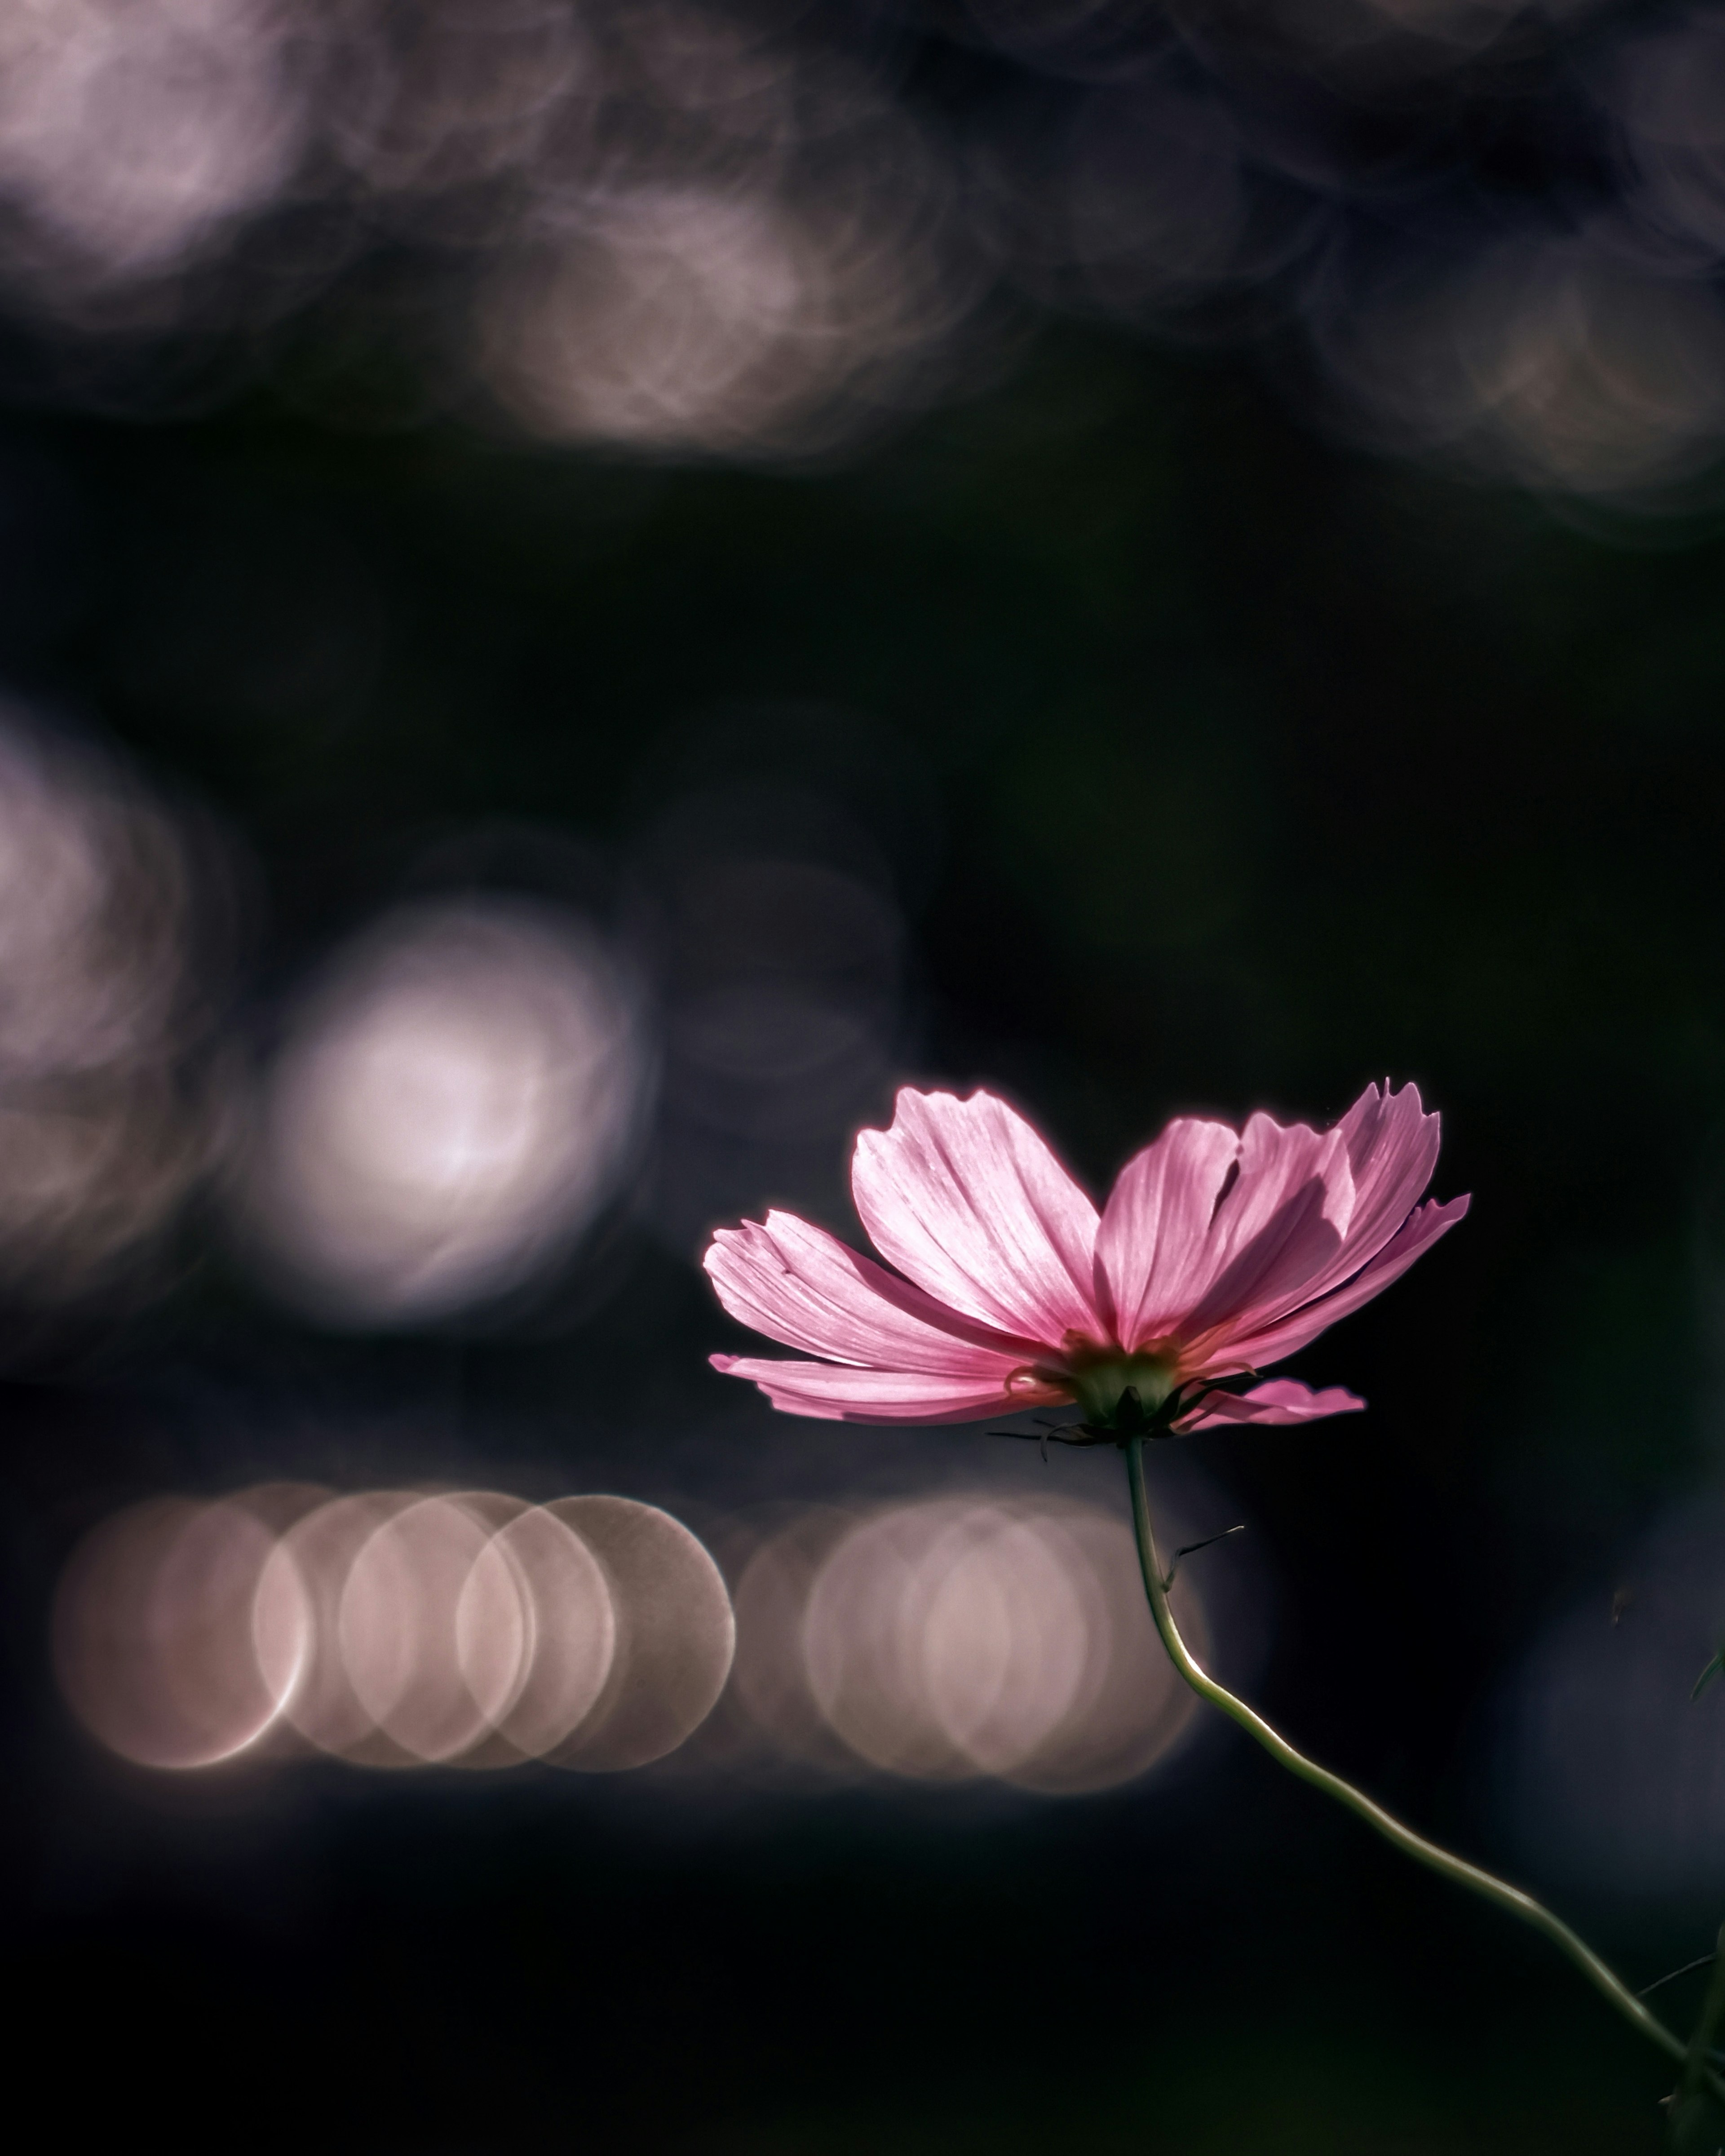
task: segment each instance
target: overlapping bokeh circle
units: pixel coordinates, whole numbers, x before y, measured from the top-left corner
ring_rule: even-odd
[[[753,1763],[938,1784],[993,1779],[1045,1795],[1086,1794],[1135,1779],[1170,1754],[1194,1707],[1155,1638],[1127,1523],[1086,1504],[975,1493],[923,1497],[870,1510],[801,1507],[755,1537],[737,1569],[736,1602],[703,1543],[665,1510],[622,1496],[590,1494],[534,1506],[492,1491],[372,1490],[350,1493],[279,1483],[213,1500],[152,1498],[100,1522],[71,1554],[54,1603],[52,1655],[63,1694],[85,1727],[111,1751],[146,1768],[195,1770],[240,1759],[322,1756],[372,1768],[499,1768],[534,1760],[592,1773],[627,1771],[668,1757],[704,1726],[731,1680],[727,1738],[706,1748],[706,1764],[752,1753]],[[1203,1611],[1184,1579],[1175,1589],[1183,1627],[1201,1652],[1209,1636]]]
[[[1148,1615],[1130,1527],[1115,1516],[1080,1503],[968,1493],[919,1499],[857,1512],[825,1507],[798,1512],[755,1548],[737,1579],[738,1656],[732,1691],[742,1714],[778,1757],[824,1772],[870,1771],[935,1784],[995,1779],[1045,1794],[1080,1794],[1115,1786],[1142,1775],[1171,1752],[1187,1728],[1194,1702],[1169,1665]],[[1209,1630],[1189,1581],[1175,1588],[1183,1625],[1202,1652]]]
[[[1191,342],[1262,341],[1280,380],[1343,434],[1555,494],[1649,510],[1686,503],[1725,443],[1717,377],[1725,216],[1724,9],[1709,3],[1630,6],[1620,0],[980,0],[827,11],[742,0],[647,0],[608,9],[565,0],[35,0],[0,13],[0,306],[33,343],[33,376],[69,402],[151,405],[177,378],[164,351],[224,348],[234,380],[255,369],[344,416],[368,409],[365,367],[295,366],[303,341],[389,357],[382,422],[436,413],[541,439],[664,458],[824,456],[997,370],[1019,341],[1025,301]]]
[[[644,1765],[677,1748],[706,1716],[726,1684],[735,1631],[723,1578],[698,1538],[664,1511],[624,1497],[587,1495],[533,1507],[498,1492],[377,1491],[348,1494],[271,1485],[214,1502],[152,1499],[101,1522],[71,1555],[54,1603],[52,1654],[63,1693],[81,1721],[108,1748],[144,1767],[208,1768],[245,1754],[312,1753],[379,1768],[439,1764],[490,1768],[542,1758],[598,1773]]]

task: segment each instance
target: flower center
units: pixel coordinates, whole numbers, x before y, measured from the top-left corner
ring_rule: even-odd
[[[1070,1381],[1086,1424],[1096,1429],[1138,1428],[1163,1406],[1178,1383],[1178,1366],[1173,1356],[1101,1354],[1095,1360],[1074,1361]],[[1136,1395],[1138,1412],[1133,1414],[1129,1401],[1123,1418],[1121,1405],[1129,1390]]]

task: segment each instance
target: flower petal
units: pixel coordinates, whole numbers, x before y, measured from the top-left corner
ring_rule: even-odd
[[[1432,1200],[1417,1209],[1382,1251],[1349,1282],[1334,1292],[1299,1309],[1255,1335],[1232,1337],[1212,1358],[1213,1371],[1255,1368],[1296,1353],[1332,1324],[1374,1297],[1408,1269],[1427,1248],[1465,1215],[1471,1200],[1466,1195],[1442,1204]]]
[[[732,1317],[785,1344],[845,1363],[1000,1381],[1037,1352],[1034,1342],[1008,1340],[952,1313],[829,1234],[788,1213],[773,1211],[764,1223],[716,1231],[703,1261],[721,1301]]]
[[[886,1259],[939,1301],[975,1321],[1057,1348],[1070,1331],[1099,1341],[1106,1337],[1092,1290],[1096,1210],[1029,1124],[1004,1102],[982,1091],[967,1099],[901,1089],[891,1128],[860,1133],[853,1163],[853,1188],[858,1211],[871,1239]]]
[[[1378,1253],[1405,1222],[1435,1171],[1440,1139],[1440,1117],[1425,1111],[1417,1087],[1410,1084],[1396,1093],[1386,1083],[1384,1090],[1370,1086],[1337,1126],[1347,1145],[1354,1188],[1353,1204],[1341,1248],[1333,1261],[1312,1283],[1304,1301],[1310,1301],[1344,1281]]]
[[[1287,1426],[1339,1414],[1363,1410],[1366,1401],[1338,1386],[1315,1391],[1294,1379],[1276,1379],[1241,1395],[1218,1392],[1209,1394],[1199,1402],[1197,1415],[1176,1425],[1182,1435],[1217,1428],[1249,1424],[1269,1426]]]
[[[1226,1125],[1190,1116],[1173,1119],[1154,1142],[1128,1162],[1117,1179],[1101,1217],[1095,1248],[1098,1286],[1106,1291],[1118,1343],[1128,1351],[1167,1333],[1207,1282],[1214,1255],[1209,1245],[1209,1232],[1227,1175],[1240,1155],[1240,1136]]]
[[[990,1386],[977,1379],[893,1371],[868,1370],[788,1359],[715,1355],[708,1359],[718,1371],[755,1382],[777,1409],[811,1418],[874,1424],[935,1424],[972,1421],[994,1411],[1014,1412],[1027,1405],[1053,1404],[1065,1396],[1045,1389],[1008,1394],[1004,1381]]]
[[[1322,1277],[1343,1246],[1353,1209],[1355,1194],[1345,1136],[1340,1128],[1321,1133],[1302,1125],[1283,1126],[1261,1112],[1251,1116],[1242,1136],[1239,1178],[1218,1207],[1209,1240],[1214,1254],[1212,1274],[1201,1296],[1178,1326],[1178,1337],[1189,1344],[1222,1327],[1230,1334],[1252,1327],[1309,1299],[1313,1279]]]

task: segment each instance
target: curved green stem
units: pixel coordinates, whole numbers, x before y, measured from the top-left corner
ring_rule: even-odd
[[[1134,1525],[1145,1587],[1158,1631],[1178,1673],[1193,1690],[1228,1715],[1289,1771],[1348,1807],[1390,1843],[1423,1866],[1495,1904],[1548,1936],[1632,2025],[1693,2075],[1699,2071],[1715,2095],[1725,2097],[1725,2082],[1653,2014],[1577,1934],[1532,1896],[1446,1851],[1410,1830],[1358,1789],[1300,1753],[1256,1712],[1209,1676],[1193,1656],[1177,1626],[1156,1548],[1145,1483],[1142,1437],[1133,1436],[1126,1444]]]

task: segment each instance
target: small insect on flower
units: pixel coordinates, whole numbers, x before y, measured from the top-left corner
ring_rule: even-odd
[[[704,1261],[724,1308],[741,1322],[819,1360],[713,1355],[716,1369],[754,1381],[779,1409],[806,1416],[876,1424],[961,1422],[1034,1406],[1078,1405],[1082,1419],[1056,1435],[1093,1444],[1240,1424],[1292,1424],[1364,1406],[1341,1387],[1314,1391],[1294,1379],[1245,1383],[1376,1296],[1466,1211],[1468,1198],[1419,1204],[1439,1152],[1440,1117],[1424,1111],[1417,1089],[1368,1088],[1337,1125],[1323,1132],[1255,1113],[1241,1131],[1202,1118],[1178,1117],[1122,1169],[1101,1214],[1027,1121],[997,1096],[901,1090],[891,1127],[859,1134],[851,1182],[859,1215],[891,1270],[791,1214],[716,1232]]]

